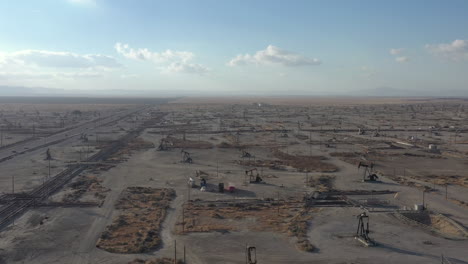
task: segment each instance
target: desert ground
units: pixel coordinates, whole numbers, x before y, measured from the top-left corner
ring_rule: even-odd
[[[68,263],[72,264],[105,263],[233,263],[468,263],[468,100],[461,98],[324,98],[319,97],[193,98],[172,99],[60,101],[0,102],[0,168],[0,263]]]

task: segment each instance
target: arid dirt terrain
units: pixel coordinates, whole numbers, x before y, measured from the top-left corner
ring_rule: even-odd
[[[1,146],[0,157],[0,263],[68,263],[72,264],[127,263],[210,263],[364,263],[468,263],[468,99],[408,98],[300,98],[290,97],[234,98],[186,98],[137,101],[62,103],[0,103]],[[370,246],[366,246],[357,230],[361,213],[368,215]]]

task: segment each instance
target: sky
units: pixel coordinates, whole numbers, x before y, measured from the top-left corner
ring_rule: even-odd
[[[404,1],[360,0],[287,1],[283,0],[190,0],[185,1],[129,0],[0,0],[0,85],[21,91],[18,87],[40,87],[72,94],[185,95],[274,95],[407,95],[468,96],[468,1],[462,0],[439,1],[421,0]]]

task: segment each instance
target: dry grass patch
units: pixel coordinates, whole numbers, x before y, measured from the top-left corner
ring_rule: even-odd
[[[173,137],[168,137],[165,139],[172,143],[172,147],[175,148],[183,148],[202,149],[210,149],[214,147],[215,146],[211,143],[206,141],[197,141],[180,139]]]
[[[338,167],[330,163],[323,162],[326,160],[326,157],[320,156],[291,155],[278,150],[273,150],[273,154],[278,160],[284,161],[285,165],[295,168],[299,171],[320,172],[334,172],[338,171]]]
[[[92,193],[93,196],[99,200],[104,200],[109,189],[102,186],[102,179],[100,179],[94,175],[80,175],[77,180],[70,184],[71,192],[66,194],[63,198],[63,202],[74,202],[79,201],[82,196],[86,193]]]
[[[307,237],[308,223],[312,218],[312,213],[318,211],[319,209],[304,207],[304,203],[296,200],[289,200],[287,201],[279,201],[267,202],[263,201],[253,202],[243,202],[189,203],[184,206],[184,216],[176,227],[176,232],[180,234],[195,232],[225,232],[246,230],[258,232],[273,232],[283,234],[297,238],[297,246],[299,250],[312,251],[314,248],[310,243]]]
[[[313,175],[315,176],[310,176],[307,182],[307,186],[314,187],[317,191],[322,192],[327,192],[332,190],[333,188],[333,182],[335,178],[334,176],[324,175],[317,176]]]
[[[335,157],[347,163],[358,166],[357,165],[364,159],[360,158],[364,155],[362,153],[356,152],[333,152],[329,154],[331,155],[329,156]]]
[[[171,201],[175,196],[174,190],[170,189],[160,189],[145,187],[130,187],[123,191],[116,205],[116,209],[122,210],[122,214],[114,220],[112,224],[102,233],[100,239],[98,240],[97,247],[113,253],[140,253],[147,252],[156,248],[161,245],[161,239],[159,235],[162,222],[165,218],[167,209]]]

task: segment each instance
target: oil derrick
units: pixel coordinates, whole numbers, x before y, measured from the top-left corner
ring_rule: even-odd
[[[366,246],[373,246],[377,245],[375,243],[369,236],[370,231],[369,230],[369,216],[364,212],[357,216],[358,220],[358,227],[356,232],[355,239],[357,240]]]

